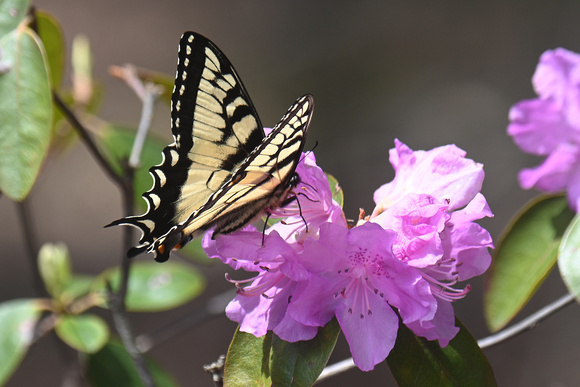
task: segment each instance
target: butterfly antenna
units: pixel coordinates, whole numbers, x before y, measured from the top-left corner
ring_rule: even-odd
[[[303,161],[306,157],[316,149],[319,144],[318,141],[315,141],[314,147],[306,152],[304,152],[304,156],[300,159],[299,163]]]

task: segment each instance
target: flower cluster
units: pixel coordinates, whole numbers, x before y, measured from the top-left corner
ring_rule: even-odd
[[[534,187],[540,190],[552,193],[567,189],[568,203],[576,211],[580,211],[580,55],[561,48],[547,51],[541,56],[532,81],[539,98],[522,101],[512,107],[509,114],[510,124],[507,130],[517,144],[524,152],[547,157],[539,167],[522,170],[519,175],[520,184],[525,190]]]
[[[457,283],[483,273],[489,265],[491,259],[488,249],[493,246],[489,233],[473,221],[492,215],[480,191],[484,176],[482,165],[465,158],[465,152],[451,145],[427,151],[413,151],[397,140],[390,154],[390,160],[396,172],[395,180],[378,188],[374,197],[377,206],[369,217],[362,214],[356,226],[349,228],[339,205],[333,199],[326,175],[316,164],[313,153],[306,154],[296,170],[301,180],[294,190],[295,199],[286,206],[272,211],[272,217],[284,218],[263,232],[250,225],[236,233],[211,239],[211,231],[204,236],[203,245],[209,256],[219,258],[236,269],[257,272],[253,278],[243,281],[230,280],[238,286],[238,294],[226,309],[227,316],[238,323],[242,331],[262,336],[270,329],[282,339],[291,342],[313,339],[320,328],[336,317],[349,344],[355,364],[362,370],[368,371],[386,358],[394,345],[400,320],[418,335],[446,346],[457,333],[451,302],[463,297],[470,287],[456,288]]]

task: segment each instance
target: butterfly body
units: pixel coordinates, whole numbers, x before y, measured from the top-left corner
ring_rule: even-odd
[[[163,150],[163,162],[149,169],[154,181],[153,187],[142,195],[148,204],[147,213],[137,216],[130,216],[113,222],[107,226],[126,224],[139,228],[143,233],[138,245],[129,250],[128,255],[134,256],[144,251],[153,252],[157,261],[166,261],[173,249],[181,247],[212,227],[214,236],[234,232],[255,218],[281,205],[296,183],[295,170],[299,161],[312,115],[314,103],[312,96],[306,95],[297,100],[267,136],[244,86],[228,59],[210,40],[196,33],[186,32],[180,40],[177,71],[171,106],[172,133],[175,141]]]

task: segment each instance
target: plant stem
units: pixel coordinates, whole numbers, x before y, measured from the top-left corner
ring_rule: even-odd
[[[124,301],[119,294],[113,292],[109,283],[108,285],[109,289],[108,293],[108,303],[111,310],[115,327],[125,348],[131,357],[135,365],[140,378],[145,387],[155,387],[154,381],[145,361],[145,359],[141,352],[136,347],[133,334],[129,323],[126,314]]]
[[[83,142],[87,147],[89,151],[106,174],[114,183],[121,187],[124,185],[124,179],[115,172],[102,154],[84,126],[75,115],[62,100],[54,90],[52,93],[54,102],[62,112],[66,118],[80,136]]]
[[[37,257],[39,249],[38,239],[32,223],[28,198],[16,204],[21,222],[23,234],[25,242],[25,246],[30,266],[32,270],[32,284],[36,295],[40,297],[47,297],[48,293],[45,288],[39,270]]]
[[[572,294],[567,294],[539,310],[523,320],[495,334],[482,339],[478,340],[478,344],[481,349],[486,349],[501,343],[524,332],[532,329],[538,326],[540,322],[566,306],[574,302],[575,298]]]

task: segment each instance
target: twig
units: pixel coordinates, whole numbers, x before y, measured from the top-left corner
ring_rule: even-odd
[[[536,312],[518,323],[495,334],[482,339],[478,340],[478,344],[482,349],[489,348],[498,344],[526,331],[530,330],[538,326],[541,321],[568,305],[574,302],[574,296],[570,294],[566,294],[566,295]]]
[[[355,367],[352,357],[347,359],[346,359],[339,362],[326,367],[324,369],[319,377],[316,381],[317,383],[348,370]]]
[[[127,64],[123,66],[111,66],[110,73],[114,76],[124,81],[135,93],[141,100],[143,104],[141,118],[140,122],[128,163],[130,168],[136,168],[139,166],[141,153],[149,129],[151,125],[151,121],[153,114],[153,108],[157,97],[163,93],[163,87],[150,82],[143,82],[138,75],[136,67],[132,65]]]
[[[538,326],[540,322],[561,309],[575,301],[574,295],[567,294],[566,295],[541,309],[520,322],[506,329],[488,337],[478,340],[478,344],[481,349],[486,349],[499,344],[526,331],[530,330]],[[343,372],[347,371],[355,366],[352,358],[350,358],[326,367],[317,380],[316,383],[329,378]]]
[[[111,310],[115,327],[125,348],[131,357],[141,380],[146,387],[154,387],[155,385],[151,374],[148,368],[143,355],[137,348],[134,341],[133,336],[125,311],[124,301],[119,295],[114,293],[109,283],[107,283],[108,291],[108,305]]]
[[[135,139],[129,160],[129,166],[136,169],[140,163],[141,152],[147,136],[148,131],[151,125],[151,121],[153,114],[153,108],[156,100],[161,91],[161,89],[155,85],[148,83],[145,86],[145,93],[143,99],[143,108],[139,127]]]
[[[22,226],[27,255],[32,272],[33,280],[32,278],[34,292],[37,296],[44,297],[48,296],[48,293],[45,288],[39,271],[37,255],[38,257],[39,246],[37,236],[32,223],[29,205],[27,198],[17,204],[18,211]]]
[[[91,137],[88,133],[88,131],[74,114],[62,100],[54,90],[52,93],[55,103],[80,136],[82,140],[87,147],[89,151],[106,174],[115,184],[122,187],[125,183],[123,178],[116,173],[104,157]]]

